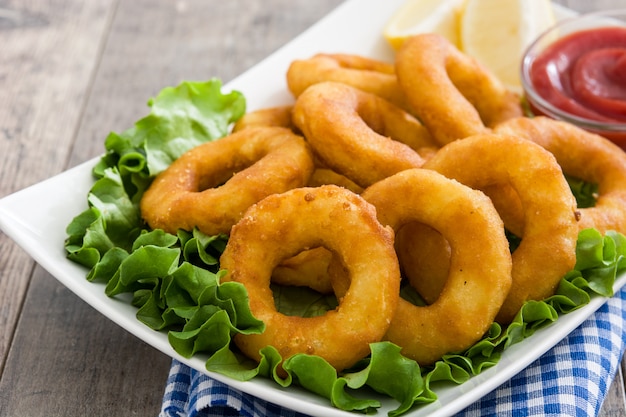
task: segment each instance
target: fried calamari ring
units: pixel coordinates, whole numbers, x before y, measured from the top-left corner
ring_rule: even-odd
[[[250,208],[240,222],[233,227],[227,246],[220,259],[221,267],[228,272],[223,280],[239,282],[245,286],[249,295],[251,312],[267,326],[262,334],[236,335],[234,340],[243,353],[256,360],[260,360],[259,350],[270,344],[278,349],[284,359],[298,353],[320,355],[339,371],[351,366],[370,353],[369,344],[381,340],[389,326],[399,298],[400,273],[393,245],[393,232],[378,222],[375,209],[361,197],[341,187],[328,185],[316,188],[301,188],[270,196]],[[277,312],[269,285],[272,272],[281,261],[297,254],[304,248],[325,247],[348,269],[351,282],[350,287],[337,308],[321,316],[306,318],[285,315]]]
[[[567,123],[540,116],[533,118],[518,118],[507,121],[496,127],[495,131],[519,136],[537,143],[553,154],[564,172],[570,176],[598,185],[598,194],[595,206],[587,208],[579,208],[580,216],[579,225],[581,229],[593,227],[603,233],[611,229],[626,234],[626,155],[623,150],[605,138],[586,131]]]
[[[325,82],[312,85],[297,99],[293,112],[293,121],[307,139],[316,155],[324,165],[345,176],[362,187],[366,187],[382,179],[402,170],[421,166],[424,161],[415,149],[435,146],[427,130],[414,118],[399,108],[377,96],[340,83]]]
[[[449,243],[442,234],[430,226],[417,222],[411,222],[404,225],[396,232],[395,247],[403,275],[409,283],[420,295],[427,304],[433,304],[440,296],[449,275],[451,250]]]
[[[449,272],[450,247],[448,243],[442,235],[435,230],[423,224],[413,222],[402,227],[396,234],[395,245],[402,271],[412,287],[416,289],[426,303],[431,304],[439,297]],[[523,236],[524,217],[523,208],[516,191],[509,186],[494,185],[484,187],[481,191],[488,195],[503,221],[507,230],[516,236]]]
[[[364,189],[346,177],[328,168],[318,167],[314,171],[309,181],[308,186],[313,187],[330,184],[337,185],[348,189],[358,194],[362,192]]]
[[[328,272],[328,268],[333,257],[332,253],[323,247],[318,247],[309,250],[305,250],[296,255],[281,262],[273,271],[271,281],[279,284],[293,286],[301,286],[308,287],[323,294],[328,294],[333,292],[331,281]]]
[[[576,202],[558,164],[552,154],[530,141],[507,135],[483,134],[450,143],[439,150],[424,166],[473,188],[482,189],[491,186],[491,191],[503,186],[510,186],[516,191],[524,211],[523,235],[520,244],[513,253],[512,286],[507,299],[497,317],[498,322],[507,323],[512,320],[524,302],[528,300],[540,300],[552,295],[560,280],[574,266],[576,259],[575,251],[578,232]]]
[[[409,38],[397,52],[395,65],[398,81],[407,98],[410,108],[415,115],[430,131],[440,145],[475,134],[488,132],[488,128],[510,118],[523,115],[519,97],[505,88],[501,82],[474,60],[461,52],[443,36],[432,34],[422,34]]]
[[[310,58],[293,61],[287,71],[287,82],[289,90],[297,98],[311,85],[326,81],[340,82],[381,97],[404,109],[407,109],[405,96],[398,84],[393,64],[380,61],[356,55],[344,54],[317,54]]]
[[[449,244],[439,232],[421,223],[412,222],[402,227],[396,234],[395,245],[402,271],[412,287],[416,289],[426,303],[431,304],[439,297],[449,272],[450,256]],[[523,236],[524,220],[524,211],[516,191],[509,185],[498,185],[482,187],[481,191],[488,195],[503,221],[507,230],[516,236]]]
[[[231,228],[241,217],[247,208],[268,195],[305,185],[313,170],[313,159],[309,148],[303,138],[284,128],[273,127],[246,129],[213,142],[207,142],[192,149],[181,156],[156,178],[144,194],[140,203],[141,214],[151,228],[164,230],[175,234],[179,229],[192,230],[196,227],[203,232],[210,235],[229,233]]]
[[[385,338],[401,347],[404,355],[424,365],[433,363],[447,353],[463,351],[484,336],[502,305],[511,285],[511,257],[501,220],[491,202],[482,192],[474,190],[436,172],[422,169],[411,169],[399,173],[367,188],[361,196],[375,206],[381,223],[392,227],[396,230],[411,222],[419,222],[438,230],[450,244],[451,251],[449,273],[445,286],[437,300],[429,306],[416,306],[401,298]]]
[[[291,117],[292,106],[289,105],[265,108],[246,113],[234,125],[232,131],[234,133],[249,127],[281,127],[293,129]]]

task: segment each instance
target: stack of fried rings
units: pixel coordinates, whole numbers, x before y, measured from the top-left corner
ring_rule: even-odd
[[[229,243],[220,261],[228,280],[243,282],[248,290],[252,312],[267,324],[263,335],[238,335],[234,340],[245,354],[258,360],[261,347],[274,344],[285,358],[298,352],[321,355],[340,371],[367,354],[367,343],[387,339],[402,347],[404,355],[429,365],[446,353],[462,351],[479,339],[493,319],[508,324],[524,301],[550,296],[559,278],[574,265],[576,233],[587,226],[626,233],[626,217],[621,209],[626,203],[626,154],[604,138],[551,119],[522,117],[519,99],[504,89],[490,74],[435,35],[423,35],[405,44],[393,66],[353,55],[315,56],[315,66],[296,61],[286,76],[296,99],[294,105],[248,113],[238,122],[230,136],[185,155],[157,177],[141,202],[142,214],[150,227],[169,230],[198,228],[206,233],[230,233]],[[275,311],[269,281],[290,285],[309,286],[320,292],[336,294],[340,307],[324,316],[308,319],[289,317]],[[599,185],[598,203],[593,208],[578,209],[562,171]],[[396,296],[401,275],[423,296],[429,307],[416,307]],[[519,248],[511,254],[503,237],[505,228],[522,239]],[[429,56],[438,57],[430,67],[419,63]],[[479,95],[488,95],[486,103],[475,102]],[[277,135],[284,144],[269,145]],[[441,94],[423,98],[424,90]],[[213,197],[224,189],[229,196]],[[411,80],[407,68],[414,70]]]

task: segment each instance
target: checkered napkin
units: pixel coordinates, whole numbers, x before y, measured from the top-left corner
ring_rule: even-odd
[[[586,417],[598,415],[603,401],[618,368],[626,344],[626,287],[606,303],[571,334],[516,376],[458,414],[459,417],[482,416],[542,416],[549,415]],[[304,415],[232,389],[221,383],[174,360],[172,364],[165,391],[160,417],[257,416],[300,416]]]

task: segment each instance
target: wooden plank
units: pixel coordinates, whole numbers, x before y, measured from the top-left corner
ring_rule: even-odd
[[[0,197],[42,180],[64,169],[73,139],[75,126],[81,115],[86,94],[99,52],[99,43],[107,21],[112,2],[108,0],[81,2],[64,0],[55,2],[3,2],[0,17],[0,146]],[[33,263],[28,256],[4,235],[0,233],[0,358],[5,359],[33,269]],[[5,361],[0,360],[0,372]]]
[[[103,139],[110,130],[122,131],[146,113],[146,101],[163,87],[176,84],[185,79],[206,79],[215,75],[226,81],[263,58],[328,12],[339,0],[312,2],[275,1],[271,10],[281,9],[281,14],[269,13],[268,2],[260,4],[243,1],[211,1],[197,0],[183,2],[126,0],[118,6],[77,134],[69,166],[101,154]],[[157,415],[170,360],[111,323],[62,287],[41,269],[37,267],[0,385],[0,415],[52,416],[57,415]],[[34,364],[36,371],[25,373]],[[219,20],[220,25],[210,24]]]
[[[623,364],[619,368],[615,377],[612,382],[602,407],[599,417],[622,417],[626,415],[626,400],[624,386],[624,379]]]
[[[70,167],[103,152],[103,139],[111,131],[123,131],[148,112],[146,101],[165,87],[179,84],[182,80],[205,80],[216,76],[225,83],[266,57],[340,4],[341,0],[304,1],[274,0],[270,2],[252,2],[243,0],[205,1],[198,0],[179,2],[141,0],[122,2],[105,48],[104,55],[78,135],[79,139],[70,160]],[[134,18],[141,13],[142,19]]]
[[[0,415],[37,417],[78,415],[89,416],[133,415],[156,415],[162,396],[170,359],[117,326],[81,300],[41,269],[37,268],[31,284],[17,331],[0,384]]]

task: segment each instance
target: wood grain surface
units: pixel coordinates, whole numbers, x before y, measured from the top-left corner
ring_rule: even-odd
[[[227,82],[267,56],[340,4],[341,0],[88,0],[19,1],[0,0],[0,198],[61,172],[103,152],[103,140],[110,131],[124,131],[147,112],[146,101],[164,87],[186,80],[201,80],[216,76]],[[171,360],[117,326],[63,287],[5,235],[0,233],[0,416],[157,416]],[[620,372],[602,409],[602,417],[626,415],[623,378]],[[554,0],[573,9],[583,11],[618,7],[624,0]]]

